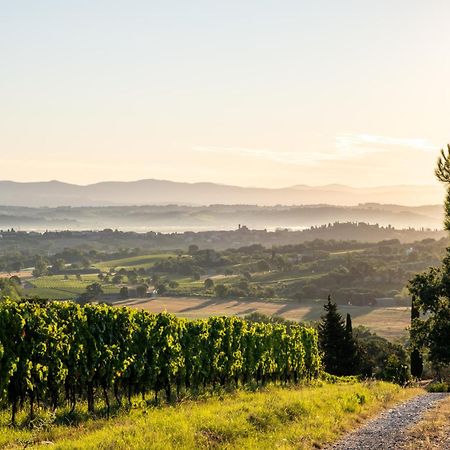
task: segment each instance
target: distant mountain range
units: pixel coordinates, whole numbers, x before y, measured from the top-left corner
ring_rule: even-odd
[[[323,186],[298,185],[279,189],[242,187],[209,183],[186,183],[149,179],[129,182],[104,182],[87,185],[77,185],[55,181],[22,183],[11,181],[0,181],[0,205],[37,207],[81,206],[160,205],[174,204],[183,205],[213,205],[217,204],[238,205],[244,204],[269,206],[276,205],[312,205],[317,204],[340,205],[357,205],[363,203],[383,203],[412,206],[435,204],[441,204],[445,193],[440,186],[387,186],[368,188],[356,188],[348,186],[332,184]]]

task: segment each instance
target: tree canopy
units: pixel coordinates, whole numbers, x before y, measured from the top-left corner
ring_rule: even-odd
[[[418,274],[410,281],[409,288],[412,298],[412,312],[411,339],[413,349],[412,358],[412,367],[419,363],[417,356],[417,351],[425,351],[431,364],[438,373],[443,366],[450,366],[450,248],[447,248],[445,256],[440,267],[431,267],[426,272]],[[450,231],[450,144],[446,151],[441,149],[441,155],[438,160],[435,173],[439,181],[446,183],[447,191],[445,203],[445,216],[444,223],[445,229]]]

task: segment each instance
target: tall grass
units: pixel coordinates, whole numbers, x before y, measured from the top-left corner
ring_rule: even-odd
[[[135,406],[129,411],[119,411],[114,418],[107,420],[103,418],[80,420],[86,413],[84,405],[73,417],[61,415],[57,418],[58,423],[51,424],[52,418],[41,417],[35,430],[0,428],[0,448],[47,448],[50,441],[53,449],[97,449],[123,450],[136,449],[189,449],[216,448],[239,449],[308,449],[317,448],[334,440],[369,416],[394,403],[409,398],[423,391],[416,389],[402,389],[398,386],[382,382],[365,383],[342,383],[330,384],[320,383],[310,386],[285,388],[272,386],[258,392],[240,391],[194,400],[186,400],[176,405],[160,407],[148,407],[135,398]],[[75,419],[79,420],[70,426],[60,424]],[[7,420],[6,416],[2,416],[3,421]]]

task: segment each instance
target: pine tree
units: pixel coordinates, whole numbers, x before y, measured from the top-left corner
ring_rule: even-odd
[[[355,341],[353,337],[351,316],[347,314],[347,320],[345,321],[338,311],[336,303],[331,302],[331,296],[328,296],[328,300],[324,307],[326,312],[319,326],[319,341],[321,349],[323,353],[323,360],[326,371],[331,374],[340,376],[345,375],[357,374],[359,367],[359,352]]]
[[[444,203],[445,217],[444,223],[445,229],[450,231],[450,144],[447,145],[447,154],[443,148],[441,151],[441,155],[438,160],[436,169],[435,174],[438,180],[442,182],[447,184],[447,193],[446,198]]]

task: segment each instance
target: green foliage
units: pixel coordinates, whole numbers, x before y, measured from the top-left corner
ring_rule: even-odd
[[[408,365],[403,363],[397,356],[393,354],[388,356],[386,366],[382,374],[382,378],[387,381],[391,381],[400,385],[406,385],[410,378]]]
[[[358,348],[360,363],[360,374],[365,377],[374,377],[380,379],[388,378],[389,382],[393,380],[392,372],[393,364],[393,356],[400,366],[407,366],[407,355],[405,349],[399,344],[393,343],[383,338],[363,327],[357,327],[353,332]],[[392,368],[388,369],[387,367],[390,362]],[[399,379],[402,377],[396,377]]]
[[[165,313],[154,315],[132,309],[89,304],[82,306],[68,302],[47,302],[39,301],[17,302],[6,300],[0,307],[0,403],[7,403],[11,406],[13,423],[20,403],[28,399],[31,417],[35,401],[49,408],[56,408],[61,402],[61,396],[74,408],[78,399],[87,399],[89,412],[94,411],[95,392],[100,390],[109,409],[109,397],[112,391],[119,402],[123,394],[130,398],[133,393],[164,392],[167,399],[172,400],[174,386],[178,394],[182,388],[197,391],[200,387],[254,382],[263,384],[269,381],[296,381],[317,377],[322,366],[318,350],[317,334],[314,330],[294,325],[288,327],[277,324],[252,323],[236,318],[212,317],[206,320],[187,321]]]
[[[438,160],[436,169],[435,174],[439,181],[445,183],[450,184],[450,143],[447,146],[447,153],[443,148],[441,151],[441,155]],[[444,224],[446,229],[450,231],[450,186],[447,189],[447,194],[444,206],[445,206],[445,217]]]
[[[411,333],[412,348],[414,356],[414,372],[418,371],[418,351],[427,349],[429,359],[438,374],[442,367],[450,365],[450,248],[447,248],[446,255],[443,260],[440,268],[431,267],[428,271],[416,275],[409,283],[409,289],[413,299]],[[441,155],[438,161],[435,173],[438,179],[447,184],[447,195],[445,203],[445,228],[450,231],[450,145],[447,145],[447,152],[441,149]]]

